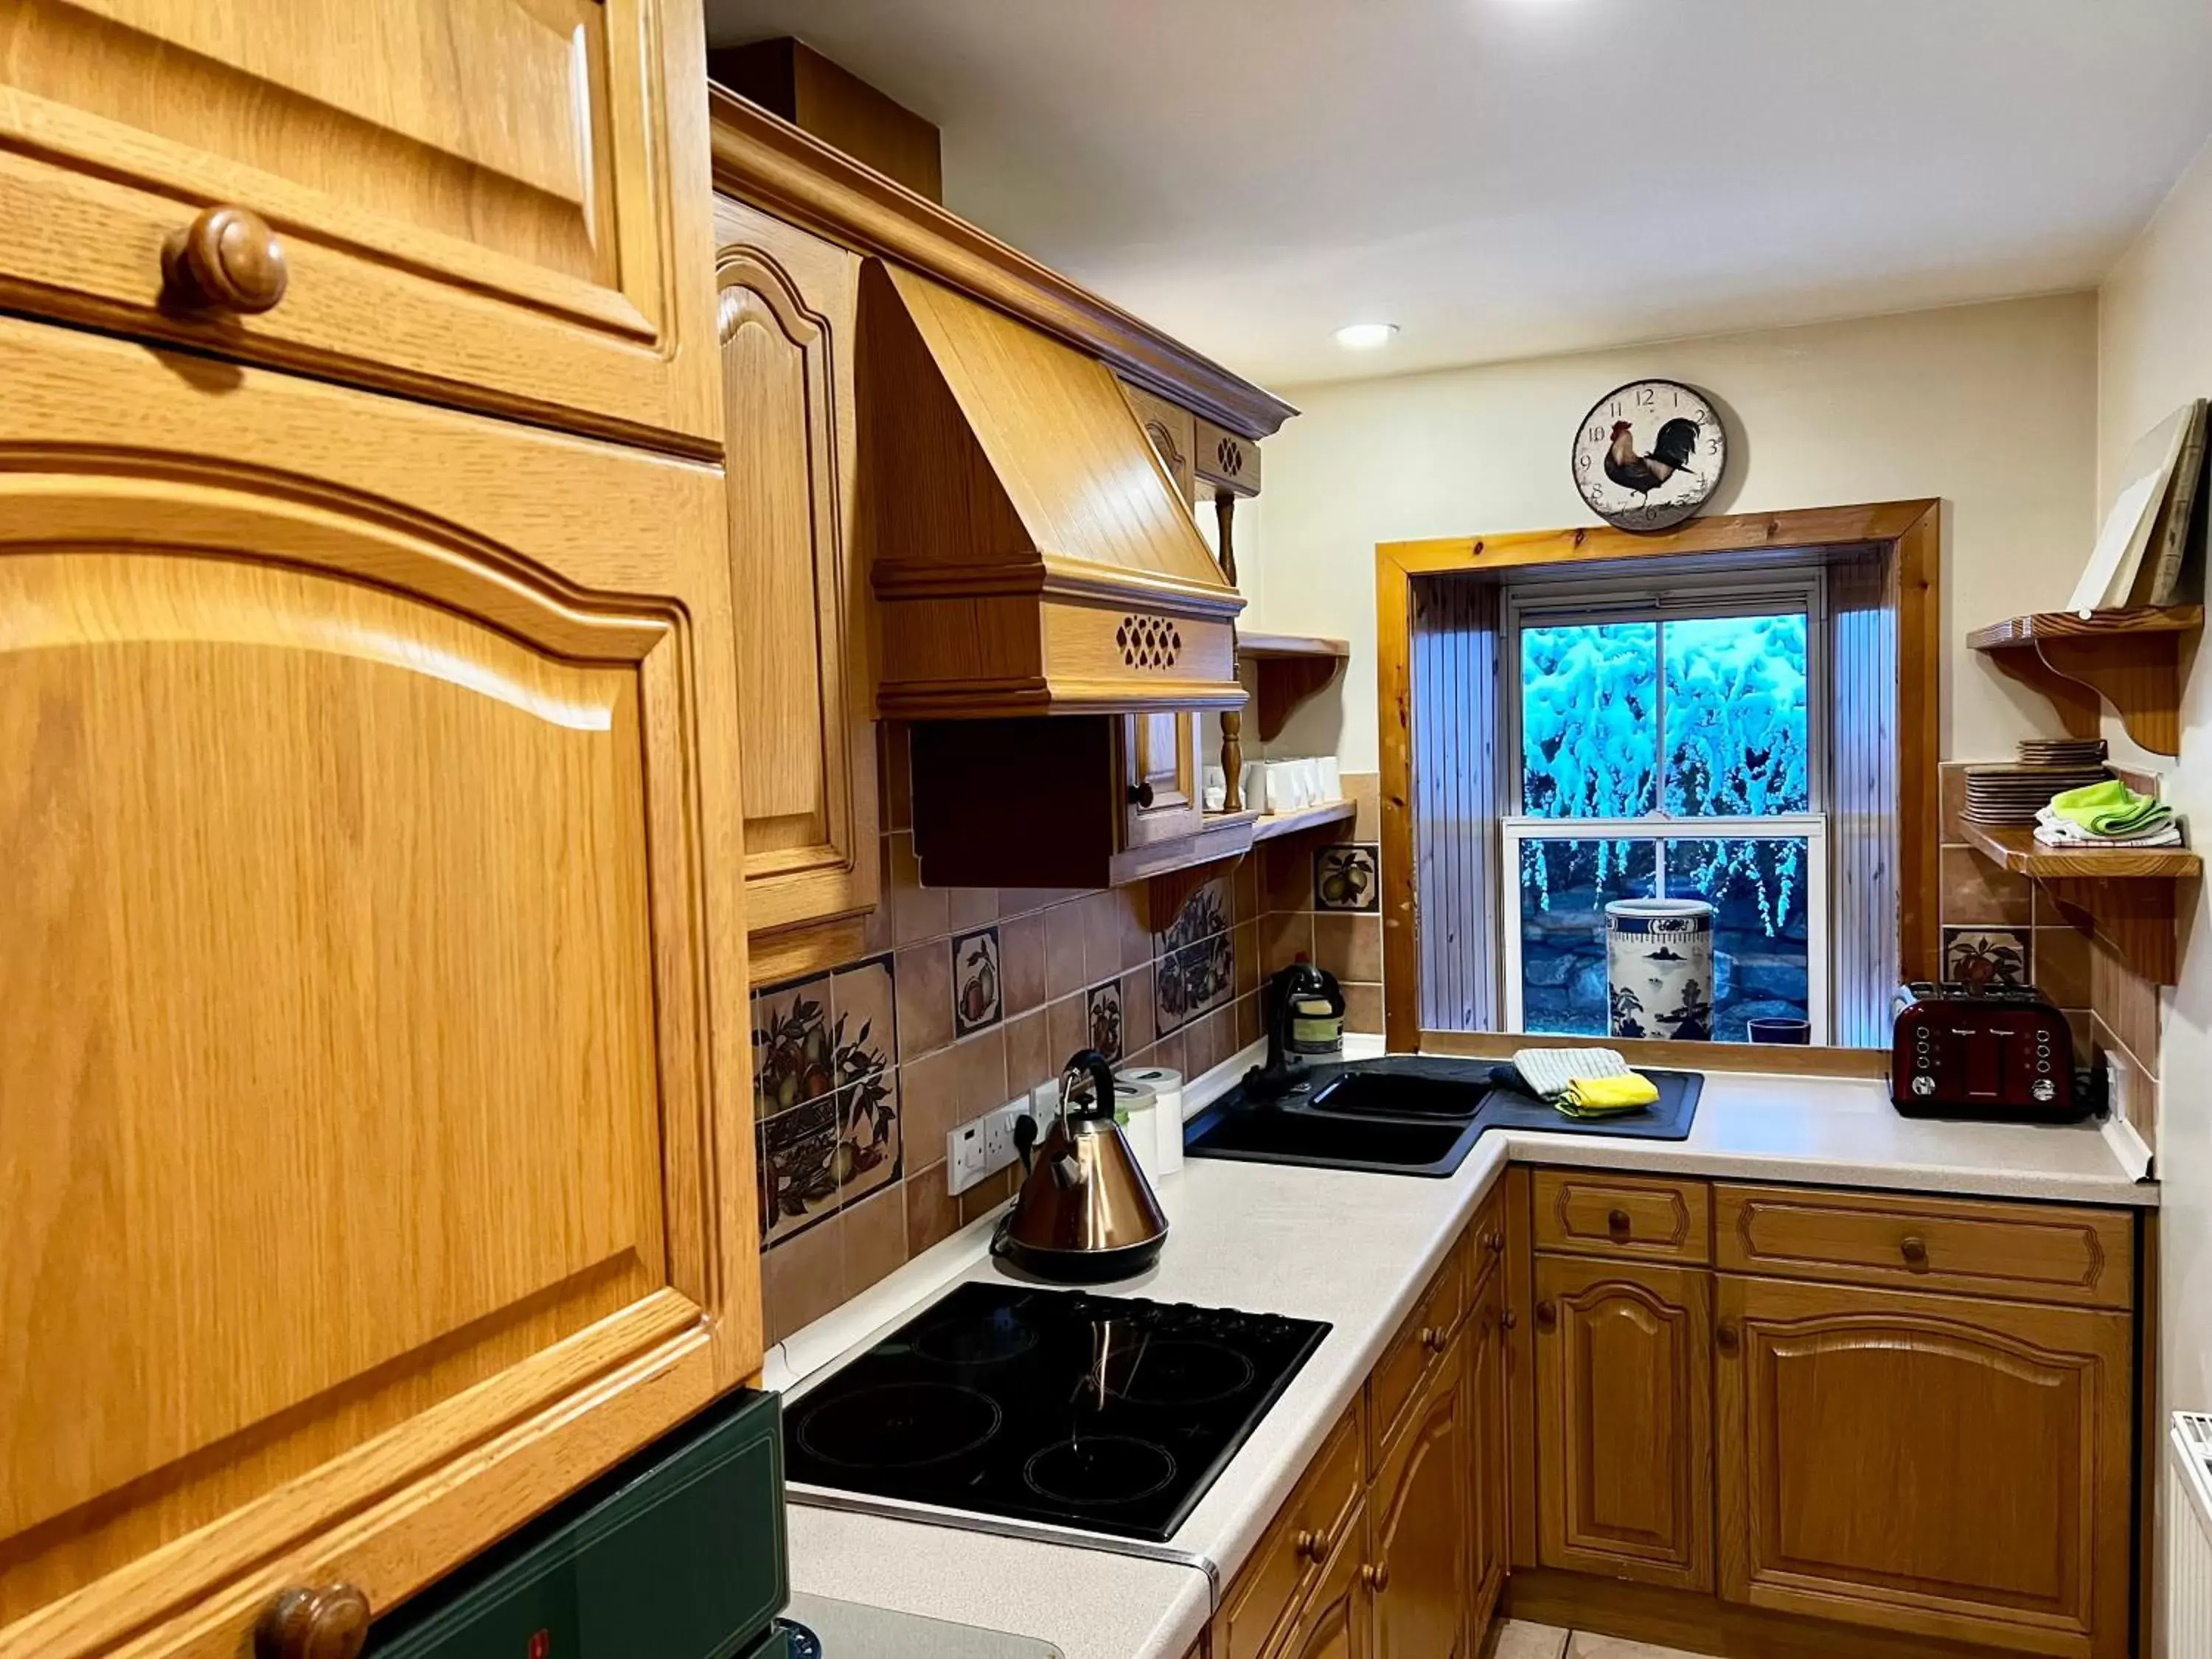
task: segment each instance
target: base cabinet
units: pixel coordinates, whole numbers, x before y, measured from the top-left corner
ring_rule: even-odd
[[[1504,1583],[1510,1547],[1507,1511],[1509,1476],[1505,1273],[1493,1271],[1479,1297],[1462,1340],[1468,1353],[1468,1540],[1470,1601],[1469,1653],[1478,1652]]]
[[[1456,1659],[1467,1651],[1474,1487],[1467,1355],[1472,1330],[1452,1341],[1424,1390],[1411,1427],[1376,1477],[1370,1501],[1369,1521],[1376,1659]]]
[[[1334,1556],[1329,1559],[1291,1636],[1281,1652],[1281,1659],[1369,1659],[1376,1650],[1372,1638],[1376,1569],[1365,1557],[1366,1516],[1357,1515]]]
[[[2130,1320],[2115,1313],[1723,1276],[1717,1329],[1723,1594],[1748,1604],[1932,1637],[1990,1643],[2014,1653],[2115,1656],[2127,1652],[2132,1392]]]
[[[1697,1270],[1540,1255],[1536,1261],[1536,1402],[1540,1557],[1544,1565],[1695,1590],[1712,1588],[1710,1274]]]

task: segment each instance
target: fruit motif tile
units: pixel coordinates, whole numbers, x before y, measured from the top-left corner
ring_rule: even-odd
[[[831,980],[827,974],[763,989],[754,995],[752,1041],[757,1120],[763,1122],[785,1110],[830,1094],[836,1085],[830,1029]]]
[[[757,1138],[761,1231],[763,1245],[773,1243],[834,1214],[839,1204],[839,1099],[833,1094],[795,1106],[761,1123]]]
[[[1162,957],[1157,965],[1154,992],[1157,1032],[1164,1037],[1234,998],[1236,952],[1231,933],[1223,932]]]
[[[1981,988],[1997,986],[2022,987],[2033,982],[2033,954],[2031,930],[1945,927],[1942,930],[1943,979]]]
[[[1313,906],[1318,911],[1363,913],[1379,912],[1381,897],[1377,844],[1363,842],[1328,845],[1316,849],[1314,855]]]
[[[1088,1044],[1116,1065],[1124,1058],[1125,1026],[1121,981],[1117,978],[1091,988],[1087,994]]]
[[[753,1000],[757,1175],[762,1236],[764,1244],[791,1236],[897,1177],[901,1162],[895,982],[891,960],[887,957],[761,991]]]
[[[998,1024],[1003,1014],[1003,982],[1001,969],[1001,945],[999,927],[993,926],[955,937],[951,943],[955,1036],[964,1036]]]
[[[1156,937],[1155,955],[1163,957],[1219,934],[1231,926],[1230,877],[1224,875],[1213,877],[1193,890],[1168,928]]]

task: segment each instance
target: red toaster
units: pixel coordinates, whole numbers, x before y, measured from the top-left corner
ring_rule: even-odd
[[[2087,1115],[2087,1102],[2076,1099],[2071,1030],[2062,1012],[2035,988],[1919,982],[1900,987],[1894,996],[1891,1079],[1893,1105],[1902,1115],[2068,1123]]]

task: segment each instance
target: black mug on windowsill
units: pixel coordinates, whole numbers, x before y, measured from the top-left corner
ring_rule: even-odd
[[[1747,1019],[1746,1023],[1747,1041],[1753,1044],[1808,1045],[1810,1039],[1810,1024],[1807,1019],[1788,1017],[1763,1017]]]

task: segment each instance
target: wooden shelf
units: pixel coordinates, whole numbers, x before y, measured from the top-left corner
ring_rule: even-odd
[[[2094,611],[2085,617],[2071,611],[2024,614],[1974,630],[1966,636],[1969,647],[1988,655],[2002,671],[2038,690],[2050,700],[2069,734],[2081,738],[2096,737],[2100,731],[2100,704],[2110,704],[2134,742],[2160,755],[2179,755],[2182,647],[2203,630],[2203,610],[2201,605]]]
[[[1257,681],[1256,720],[1262,741],[1279,738],[1294,709],[1332,682],[1351,655],[1348,641],[1322,636],[1240,632],[1237,640],[1239,657],[1255,663]]]
[[[1261,815],[1253,827],[1253,839],[1256,843],[1352,819],[1357,815],[1356,803],[1346,800],[1316,805],[1285,813]]]
[[[2036,879],[2074,925],[2099,934],[2139,973],[2158,984],[2173,984],[2178,972],[2174,882],[2201,875],[2202,857],[2186,848],[2053,848],[2038,844],[2027,827],[1990,828],[1961,821],[1960,831],[1970,844],[2003,868]]]

